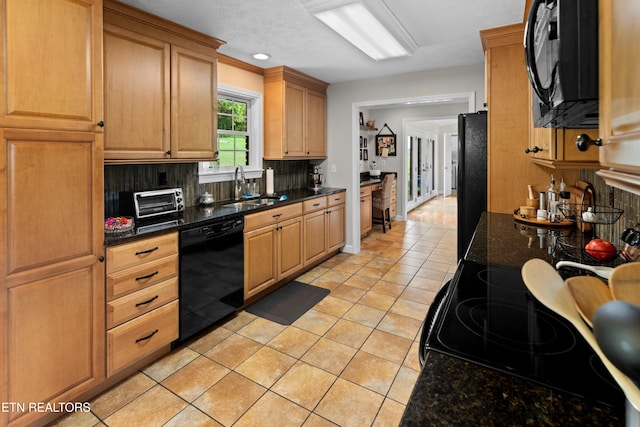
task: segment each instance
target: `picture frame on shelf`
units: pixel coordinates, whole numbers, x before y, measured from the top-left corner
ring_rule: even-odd
[[[396,134],[378,134],[376,137],[376,156],[380,157],[397,156],[396,141]]]
[[[359,112],[359,124],[360,126],[364,126],[364,121],[363,112]]]
[[[368,161],[368,149],[363,149],[363,156],[362,160],[367,161]]]
[[[368,145],[367,138],[364,138],[363,148],[368,148]]]

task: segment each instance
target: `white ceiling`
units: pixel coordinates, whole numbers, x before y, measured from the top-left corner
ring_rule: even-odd
[[[394,75],[425,70],[482,63],[484,59],[479,30],[520,22],[523,18],[525,0],[383,0],[420,47],[412,56],[376,62],[357,49],[310,14],[299,0],[120,0],[125,3],[225,41],[219,52],[242,61],[264,68],[286,65],[329,83],[333,83]],[[250,55],[256,52],[268,52],[272,57],[266,61],[255,60]]]

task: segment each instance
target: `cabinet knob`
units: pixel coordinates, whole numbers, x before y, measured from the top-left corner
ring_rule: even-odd
[[[96,124],[100,127],[104,127],[104,121],[100,121]]]
[[[588,149],[590,145],[602,146],[602,139],[599,138],[594,140],[588,135],[586,134],[581,134],[577,137],[576,144],[578,150],[583,152],[587,150]]]
[[[170,156],[171,154],[171,150],[168,150],[166,153],[166,155]]]
[[[527,148],[525,149],[525,153],[528,153],[526,154],[533,152],[533,153],[537,153],[544,150],[542,149],[544,148],[537,147],[539,146],[535,146],[531,149]]]
[[[98,259],[99,262],[103,262],[105,261],[105,257],[103,256],[99,256]]]

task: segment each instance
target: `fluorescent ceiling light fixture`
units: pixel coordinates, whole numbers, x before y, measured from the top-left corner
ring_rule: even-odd
[[[403,43],[391,34],[390,30],[377,19],[364,4],[357,2],[338,6],[327,10],[311,11],[315,16],[359,49],[376,61],[386,59],[407,56],[411,55],[417,47],[412,39],[401,26],[385,5],[381,10],[390,16],[385,19],[389,27],[395,27],[396,32],[404,32]]]
[[[272,56],[267,53],[258,52],[258,53],[251,54],[253,58],[259,60],[267,60]]]

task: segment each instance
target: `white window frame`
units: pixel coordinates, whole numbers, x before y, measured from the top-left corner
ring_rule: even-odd
[[[263,172],[262,164],[263,156],[263,94],[261,93],[248,90],[223,84],[218,84],[218,95],[222,97],[227,96],[239,98],[248,102],[248,123],[250,132],[249,145],[249,165],[243,167],[246,179],[262,178]],[[209,162],[199,162],[198,167],[199,184],[205,183],[231,181],[234,180],[235,166],[221,166],[209,167]]]

